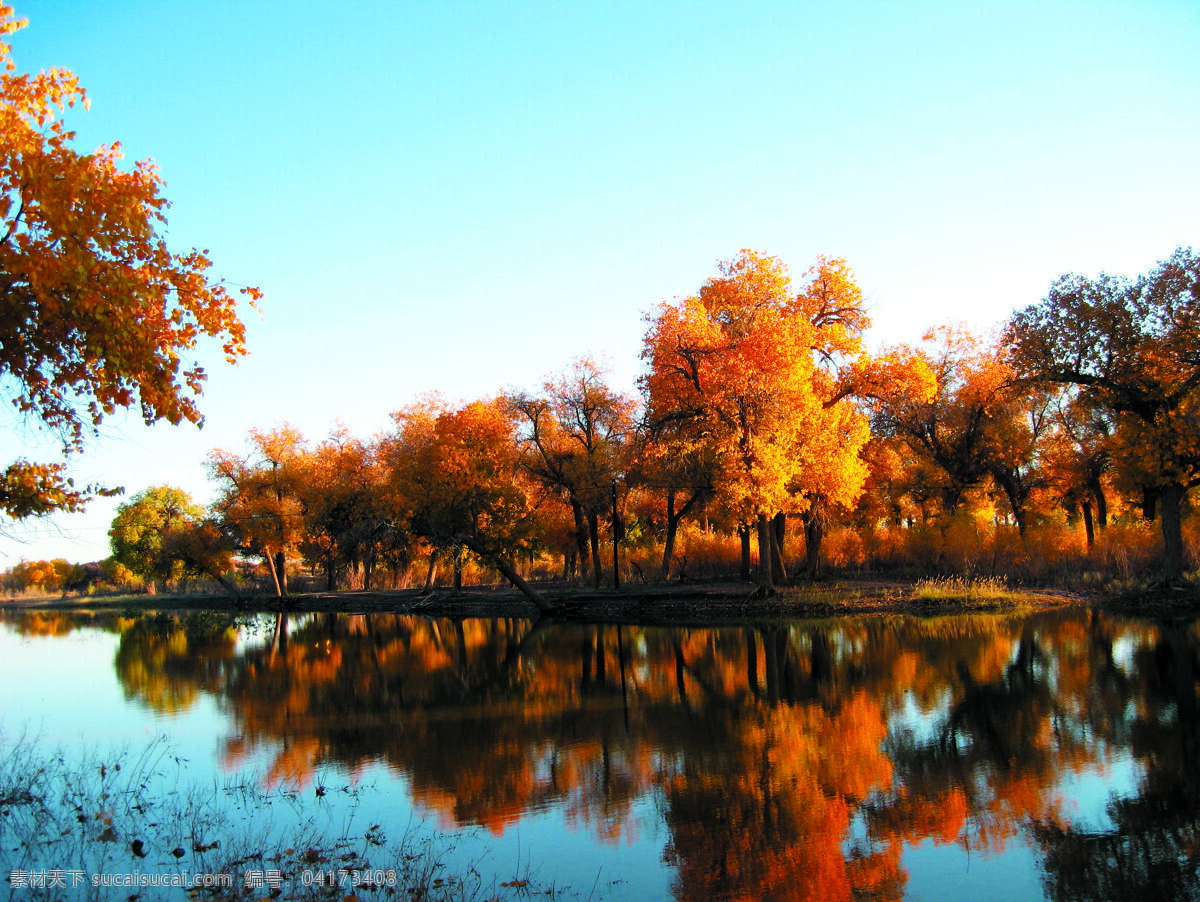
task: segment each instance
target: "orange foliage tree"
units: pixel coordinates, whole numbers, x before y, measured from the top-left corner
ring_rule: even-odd
[[[251,453],[241,456],[219,449],[211,452],[207,461],[210,475],[220,486],[220,493],[213,507],[224,529],[235,539],[242,550],[261,557],[271,575],[276,595],[287,596],[286,560],[290,552],[296,549],[304,534],[303,508],[301,498],[307,450],[302,434],[287,424],[271,430],[250,429]]]
[[[435,547],[452,550],[457,561],[465,548],[495,567],[541,609],[547,604],[516,572],[511,557],[526,545],[533,530],[518,460],[514,419],[507,404],[501,400],[475,401],[455,409],[434,397],[394,413],[395,432],[385,440],[385,454],[391,474],[390,478],[409,530]],[[456,589],[460,584],[456,567]]]
[[[802,290],[794,296],[786,269],[779,259],[744,249],[736,258],[720,263],[718,274],[707,281],[696,296],[661,306],[651,314],[642,356],[648,366],[642,382],[650,431],[668,444],[674,460],[711,460],[714,473],[712,492],[744,524],[758,523],[760,590],[772,591],[776,575],[783,575],[778,532],[769,521],[781,512],[811,512],[820,505],[853,504],[867,475],[857,453],[869,437],[865,419],[847,399],[855,390],[842,371],[846,359],[860,352],[859,336],[867,320],[849,269],[843,260],[819,258]]]
[[[305,527],[300,549],[308,562],[325,570],[327,590],[335,590],[338,575],[350,568],[362,567],[363,589],[370,589],[377,562],[393,563],[395,569],[408,564],[408,536],[396,523],[388,490],[385,468],[379,459],[378,444],[353,438],[344,427],[338,427],[304,459],[298,483],[304,514]]]
[[[237,315],[237,294],[209,275],[210,262],[203,251],[171,252],[162,234],[167,206],[158,169],[147,159],[122,172],[118,143],[82,155],[71,146],[75,135],[62,123],[65,110],[88,101],[74,74],[60,68],[34,75],[16,74],[8,43],[0,43],[0,149],[0,375],[13,407],[60,435],[65,451],[80,450],[85,433],[120,408],[138,407],[145,421],[202,422],[196,403],[206,376],[202,367],[184,360],[202,336],[216,339],[230,363],[245,353],[243,325]],[[0,486],[0,511],[13,518],[79,509],[96,489],[74,487],[61,464],[40,464],[22,460],[9,465]],[[0,6],[0,37],[25,26],[8,6]],[[242,288],[254,303],[258,290]]]
[[[902,395],[876,398],[875,424],[880,434],[902,440],[919,461],[928,465],[927,487],[940,506],[944,527],[955,514],[969,489],[992,483],[1004,493],[1019,531],[1025,534],[1032,494],[1046,484],[1040,464],[1040,441],[1049,426],[1049,397],[1026,384],[1018,384],[1001,348],[984,346],[978,339],[961,329],[942,327],[926,333],[924,348],[903,351],[924,358],[933,374],[935,389],[929,397]]]

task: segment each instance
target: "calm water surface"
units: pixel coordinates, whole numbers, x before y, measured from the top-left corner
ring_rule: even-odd
[[[393,615],[266,615],[234,621],[223,615],[5,614],[0,622],[0,730],[9,751],[17,736],[69,754],[117,746],[135,751],[162,736],[196,784],[241,780],[291,793],[300,816],[339,821],[351,804],[356,818],[399,836],[410,830],[453,837],[448,865],[488,872],[498,884],[531,869],[538,882],[605,899],[1049,899],[1196,898],[1200,893],[1200,708],[1197,703],[1198,643],[1196,624],[1151,622],[1075,610],[1019,615],[790,621],[717,628],[550,625],[510,619],[457,621]],[[68,863],[22,857],[6,844],[0,866],[70,867]]]

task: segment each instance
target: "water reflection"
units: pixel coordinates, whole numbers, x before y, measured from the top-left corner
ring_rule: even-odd
[[[1062,611],[1033,615],[799,621],[707,629],[534,623],[512,619],[456,621],[393,615],[277,615],[244,627],[220,615],[158,616],[92,621],[120,633],[115,671],[128,697],[159,711],[181,712],[204,695],[215,699],[230,719],[222,750],[227,768],[266,751],[271,759],[267,781],[306,785],[318,768],[335,766],[352,773],[379,762],[406,778],[415,799],[448,826],[479,825],[498,833],[532,812],[555,808],[603,844],[629,840],[638,834],[638,802],[653,798],[666,833],[663,860],[673,868],[677,899],[901,899],[910,881],[904,850],[927,841],[975,854],[1000,854],[1017,842],[1037,849],[1046,896],[1055,899],[1193,898],[1200,895],[1200,801],[1197,631],[1192,624],[1138,622],[1096,612]],[[1106,774],[1115,760],[1137,762],[1131,785],[1111,785],[1112,799],[1093,806],[1070,793],[1083,775]],[[18,630],[56,636],[72,629],[68,615],[41,614],[12,622]]]

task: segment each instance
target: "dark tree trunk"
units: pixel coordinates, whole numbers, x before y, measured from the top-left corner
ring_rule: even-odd
[[[586,582],[588,576],[589,566],[588,531],[583,512],[573,499],[571,504],[575,527],[575,535],[578,552],[578,559],[581,578]]]
[[[679,518],[674,511],[675,499],[675,490],[667,490],[667,507],[666,511],[667,517],[663,557],[660,572],[663,581],[669,580]]]
[[[820,563],[820,550],[823,538],[824,528],[824,517],[817,511],[810,509],[809,515],[806,516],[804,522],[806,547],[805,554],[806,574],[808,579],[812,580],[818,576]]]
[[[1030,488],[1022,478],[1019,471],[999,466],[991,467],[992,476],[1001,486],[1009,503],[1013,518],[1018,528],[1019,536],[1025,537],[1028,516],[1026,509],[1026,502],[1030,493]]]
[[[455,548],[452,552],[453,556],[452,560],[453,564],[453,592],[461,594],[462,586],[463,552],[461,548]]]
[[[738,527],[741,549],[740,574],[740,579],[744,581],[749,581],[751,577],[751,551],[750,528],[747,524],[742,524]]]
[[[593,513],[588,515],[588,532],[591,548],[593,568],[593,581],[596,588],[600,587],[603,576],[599,542],[598,514]]]
[[[1091,501],[1085,498],[1081,505],[1086,537],[1086,544],[1089,551],[1093,548],[1095,539],[1093,518],[1091,508]]]
[[[667,515],[666,534],[661,572],[661,576],[664,581],[669,580],[673,559],[678,527],[683,518],[695,505],[702,495],[698,492],[694,492],[689,499],[677,513],[675,509],[675,502],[676,492],[673,488],[667,491]]]
[[[470,537],[462,537],[459,541],[464,546],[477,554],[483,559],[492,563],[509,582],[538,608],[540,613],[547,613],[553,610],[553,606],[520,577],[511,561],[502,555],[490,553],[476,540]]]
[[[786,584],[787,574],[782,555],[782,542],[780,520],[785,516],[781,513],[774,517],[769,531],[771,548],[771,564],[773,581],[778,585]]]
[[[1159,490],[1155,487],[1143,487],[1143,496],[1142,500],[1143,518],[1148,521],[1153,521],[1156,517],[1157,503],[1159,495]]]
[[[1164,559],[1162,577],[1165,583],[1175,583],[1181,579],[1183,572],[1183,545],[1181,525],[1181,506],[1186,493],[1186,488],[1179,484],[1171,484],[1162,487],[1158,494],[1162,507],[1161,527],[1164,539]]]
[[[775,590],[773,576],[771,538],[772,530],[770,522],[765,513],[759,513],[757,523],[759,560],[758,571],[759,593],[764,594],[773,594]]]
[[[1101,484],[1097,481],[1092,488],[1092,493],[1097,505],[1097,517],[1099,528],[1102,530],[1106,529],[1108,525],[1107,503],[1105,493]]]

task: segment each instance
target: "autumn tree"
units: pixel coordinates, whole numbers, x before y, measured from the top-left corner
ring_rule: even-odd
[[[1163,580],[1177,581],[1183,573],[1182,506],[1189,490],[1200,484],[1200,256],[1182,246],[1148,273],[1137,277],[1064,275],[1054,283],[1045,299],[1016,313],[1007,331],[1017,368],[1029,379],[1069,386],[1113,414],[1117,427],[1113,453],[1118,467],[1141,485],[1160,505],[1164,545]]]
[[[902,349],[925,360],[933,376],[933,393],[924,397],[902,394],[893,397],[879,396],[874,399],[874,425],[880,434],[902,440],[920,463],[924,463],[928,496],[935,497],[945,528],[970,490],[994,484],[1008,500],[1014,522],[1023,536],[1028,523],[1031,495],[1045,485],[1045,474],[1041,467],[1040,442],[1049,425],[1049,396],[1032,386],[1018,384],[1001,348],[990,346],[958,327],[942,327],[926,333],[921,349]]]
[[[548,490],[558,492],[571,507],[583,574],[587,573],[587,557],[590,550],[595,583],[599,586],[602,570],[599,543],[599,521],[611,508],[611,482],[623,473],[623,455],[633,427],[634,401],[608,386],[606,370],[592,358],[578,358],[564,374],[547,379],[540,394],[512,393],[507,400],[520,422],[520,440],[524,450],[523,467]]]
[[[0,45],[0,194],[0,383],[16,412],[38,422],[60,438],[65,451],[79,451],[87,434],[120,408],[137,408],[146,422],[203,422],[197,403],[205,377],[204,368],[189,358],[203,337],[216,340],[230,363],[244,354],[244,329],[237,313],[237,293],[210,276],[210,259],[201,251],[171,252],[164,237],[167,206],[158,169],[147,159],[123,171],[118,143],[83,155],[73,148],[74,134],[62,121],[67,110],[88,102],[73,73],[57,68],[36,75],[16,74],[8,43]],[[0,484],[0,509],[11,519],[79,509],[97,489],[74,487],[62,463],[37,463],[22,459],[9,465]],[[0,38],[25,26],[9,6],[0,6]],[[245,287],[239,291],[255,302],[259,291]]]
[[[771,591],[777,574],[783,576],[779,528],[784,512],[809,513],[815,526],[822,506],[854,504],[867,473],[857,453],[869,436],[865,418],[849,400],[863,382],[864,366],[855,371],[846,364],[861,353],[860,335],[867,322],[860,292],[844,260],[820,257],[795,295],[785,266],[776,258],[745,250],[722,264],[695,296],[661,306],[651,314],[642,356],[648,369],[642,379],[649,429],[668,443],[676,460],[714,460],[713,492],[742,524],[757,523],[760,558],[760,590]]]
[[[220,493],[213,507],[223,527],[243,551],[261,557],[271,576],[277,596],[287,596],[286,561],[302,539],[304,527],[304,513],[301,499],[306,445],[302,435],[291,426],[285,424],[272,430],[250,429],[251,452],[241,456],[218,448],[210,453],[207,464],[210,476],[219,485]]]
[[[511,558],[526,545],[533,529],[518,460],[515,422],[509,405],[502,400],[475,401],[456,408],[436,398],[428,398],[393,414],[396,429],[385,441],[384,454],[408,530],[434,545],[458,555],[465,548],[496,568],[542,610],[549,606],[517,573]]]
[[[363,589],[371,589],[377,561],[401,555],[406,566],[408,538],[398,526],[389,505],[385,468],[379,460],[377,444],[353,438],[344,427],[338,427],[303,460],[302,470],[297,477],[297,490],[301,497],[305,528],[300,550],[308,560],[325,571],[327,590],[335,589],[338,575],[349,568],[362,567]]]
[[[1090,399],[1075,393],[1060,393],[1054,400],[1051,412],[1052,428],[1047,436],[1044,454],[1049,484],[1056,497],[1072,519],[1081,515],[1084,522],[1087,546],[1090,550],[1094,546],[1096,528],[1103,530],[1108,526],[1108,490],[1106,486],[1113,468],[1112,448],[1114,428],[1109,416]]]

